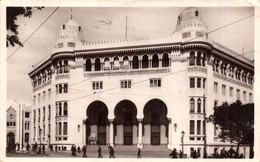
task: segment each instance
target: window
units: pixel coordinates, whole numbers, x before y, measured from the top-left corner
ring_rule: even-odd
[[[196,37],[203,37],[203,33],[201,32],[196,32]]]
[[[63,125],[63,135],[67,135],[67,122],[64,122]]]
[[[194,66],[195,64],[195,54],[192,50],[192,52],[190,52],[189,64],[190,66]]]
[[[68,84],[64,84],[64,93],[68,93]]]
[[[191,135],[194,134],[194,120],[190,120],[190,133]]]
[[[226,95],[226,85],[222,85],[222,95]]]
[[[252,93],[249,93],[249,102],[252,103],[253,101]]]
[[[158,79],[150,79],[150,87],[161,87],[161,78],[156,78]]]
[[[67,46],[70,47],[75,47],[75,43],[71,42],[68,42]]]
[[[68,114],[68,107],[67,102],[64,102],[63,113],[64,116],[67,116]]]
[[[217,93],[218,93],[218,83],[216,82],[214,82],[214,92]]]
[[[45,125],[43,125],[43,136],[45,136]]]
[[[58,48],[62,48],[63,47],[63,43],[58,43],[57,47],[58,45]]]
[[[205,88],[206,84],[206,79],[204,77],[203,82],[203,88]]]
[[[195,78],[190,78],[190,88],[195,88]]]
[[[45,119],[45,107],[43,107],[43,122]]]
[[[68,93],[68,84],[59,84],[57,85],[56,86],[56,93]]]
[[[62,123],[60,121],[58,124],[58,135],[62,135]]]
[[[25,112],[25,118],[30,118],[30,112]]]
[[[120,87],[125,89],[130,88],[131,88],[131,80],[121,80],[120,83]]]
[[[197,113],[201,113],[201,100],[200,97],[197,101]]]
[[[239,101],[240,97],[240,90],[238,88],[236,91],[236,97]]]
[[[201,78],[197,78],[197,88],[201,88]]]
[[[243,100],[246,101],[247,100],[246,95],[246,91],[243,91]]]
[[[94,90],[103,89],[103,82],[101,81],[95,81],[93,82],[92,83],[92,89]]]
[[[194,113],[195,111],[195,101],[192,97],[190,100],[190,113]]]
[[[40,107],[38,110],[38,122],[40,122]]]
[[[51,116],[51,105],[48,105],[48,120],[50,120]]]
[[[201,120],[198,120],[197,123],[197,134],[200,135],[201,133]]]
[[[9,122],[7,122],[7,126],[9,126]]]
[[[63,115],[62,114],[62,103],[59,103],[59,111],[58,109],[59,113],[59,116]]]
[[[214,125],[214,136],[218,135],[217,134],[217,127],[215,123]]]
[[[182,33],[182,37],[184,38],[191,37],[191,32],[184,32],[186,33]]]
[[[229,96],[232,97],[233,95],[233,87],[230,87],[229,90]]]

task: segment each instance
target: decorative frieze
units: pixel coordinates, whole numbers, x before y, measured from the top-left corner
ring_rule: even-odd
[[[60,79],[69,79],[70,78],[70,74],[60,74],[56,75],[55,79],[57,80]]]
[[[195,67],[190,67],[188,68],[188,72],[200,72],[207,73],[207,68],[206,67],[202,67],[194,66]]]
[[[34,92],[42,88],[51,84],[51,80],[48,81],[37,87],[33,89],[33,93]]]
[[[151,74],[168,73],[171,71],[170,68],[165,68],[161,69],[142,69],[134,70],[114,71],[107,71],[91,72],[86,72],[84,73],[84,77],[91,77],[106,76],[110,76],[127,75],[138,75]]]
[[[253,85],[250,85],[234,79],[232,78],[227,77],[227,76],[216,73],[213,73],[213,76],[220,79],[231,82],[232,83],[237,84],[244,87],[251,89],[253,89]]]

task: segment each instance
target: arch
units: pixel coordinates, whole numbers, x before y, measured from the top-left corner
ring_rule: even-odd
[[[201,113],[201,99],[199,97],[197,100],[197,113]]]
[[[8,151],[15,150],[16,145],[15,144],[15,134],[13,132],[9,132],[7,135],[7,140],[6,138],[7,142],[7,149]]]
[[[62,65],[62,61],[59,61],[58,64],[57,70],[57,74],[59,74],[63,73]]]
[[[164,53],[162,57],[162,67],[169,67],[169,57],[168,53]]]
[[[87,108],[86,115],[87,115],[86,126],[86,143],[90,143],[90,138],[89,138],[91,134],[92,133],[96,134],[95,139],[96,137],[97,143],[97,144],[102,145],[106,145],[106,127],[109,123],[108,118],[108,109],[105,103],[101,102],[103,101],[95,100],[97,101],[93,101]]]
[[[149,62],[148,57],[147,54],[146,56],[145,54],[142,58],[142,68],[148,68],[149,65],[148,60]]]
[[[114,65],[113,69],[116,70],[118,70],[120,66],[119,59],[120,58],[116,56],[113,61],[114,61]]]
[[[151,138],[151,145],[160,145],[161,143],[161,141],[164,137],[160,135],[163,133],[161,132],[163,127],[161,126],[164,125],[165,127],[165,136],[167,139],[168,137],[168,122],[169,124],[167,117],[167,107],[165,103],[162,100],[158,99],[152,99],[145,104],[143,112],[144,113],[143,124],[146,125],[150,125],[151,129],[150,128]]]
[[[190,101],[190,113],[194,113],[195,111],[195,102],[194,98],[191,98]]]
[[[139,67],[139,61],[138,56],[134,55],[136,56],[133,56],[133,60],[132,65],[133,69],[138,69]]]
[[[154,68],[159,67],[159,63],[158,54],[154,54],[152,57],[152,67]]]
[[[100,58],[96,58],[95,61],[95,71],[100,71],[101,69],[101,67]]]
[[[196,52],[192,51],[191,50],[189,60],[189,64],[190,66],[194,66],[195,64],[195,53]]]
[[[198,52],[197,55],[196,61],[196,65],[201,66],[202,64],[201,63],[202,57],[201,56],[201,52]]]
[[[119,134],[116,136],[123,136],[123,143],[125,145],[132,145],[133,143],[133,126],[136,125],[137,127],[137,117],[136,119],[137,114],[137,110],[136,106],[132,101],[128,100],[121,100],[116,106],[114,111],[115,117],[114,122],[116,126],[117,124],[116,128],[119,132],[123,131],[123,134]],[[118,138],[120,138],[122,139],[121,137]],[[123,128],[122,126],[123,124]]]
[[[85,66],[86,69],[84,70],[89,71],[91,71],[91,61],[88,57],[88,59],[86,59],[86,68]]]
[[[69,68],[68,61],[66,60],[64,60],[64,73],[68,73],[69,72]]]

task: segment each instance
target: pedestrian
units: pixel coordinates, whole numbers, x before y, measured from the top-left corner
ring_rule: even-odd
[[[181,150],[179,150],[179,158],[183,158],[183,154]]]
[[[169,155],[170,156],[173,158],[177,158],[177,152],[175,148],[173,150]]]
[[[55,149],[55,151],[56,153],[58,148],[56,144]]]
[[[141,153],[141,149],[139,148],[138,147],[137,158],[142,158]]]
[[[197,155],[197,151],[195,149],[192,155],[193,155],[193,158],[197,158],[198,156]]]
[[[109,145],[109,153],[110,157],[109,155],[110,158],[115,158],[114,154],[114,150],[112,146]]]
[[[103,158],[102,153],[101,155],[102,151],[101,148],[102,147],[98,146],[98,158]]]
[[[85,157],[86,158],[87,157],[86,152],[87,150],[86,145],[83,145],[82,149],[83,153],[83,159]]]
[[[71,147],[71,155],[74,156],[74,143]]]
[[[82,152],[81,151],[80,146],[78,146],[77,149],[78,153]]]
[[[42,153],[45,154],[45,146],[46,145],[42,144]]]
[[[27,153],[29,153],[30,145],[27,143],[26,147]]]

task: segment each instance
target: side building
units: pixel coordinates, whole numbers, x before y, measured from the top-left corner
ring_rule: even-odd
[[[229,148],[234,144],[221,142],[217,137],[218,127],[204,121],[204,115],[213,114],[213,107],[226,101],[233,102],[239,99],[244,103],[253,102],[254,63],[222,45],[210,39],[207,34],[207,27],[203,21],[201,12],[195,8],[186,8],[178,17],[176,28],[174,34],[168,37],[155,39],[145,39],[133,38],[124,40],[112,41],[87,42],[83,41],[81,26],[72,19],[61,25],[60,33],[53,52],[50,57],[34,68],[29,74],[33,84],[33,114],[31,138],[31,142],[41,142],[58,146],[69,149],[72,144],[81,145],[86,144],[115,145],[134,145],[144,148],[149,145],[154,145],[171,149],[176,148],[181,151],[183,145],[184,152],[189,157],[194,150],[198,151],[202,158],[204,143],[206,139],[207,153],[213,153],[215,147]],[[243,154],[247,155],[249,147],[245,147]]]
[[[31,143],[30,138],[30,130],[31,120],[30,116],[31,112],[31,105],[26,103],[18,102],[14,100],[9,100],[8,103],[8,108],[6,111],[6,146],[8,151],[14,150],[18,150],[18,146],[20,151],[24,145],[25,147],[27,143],[29,144]]]

